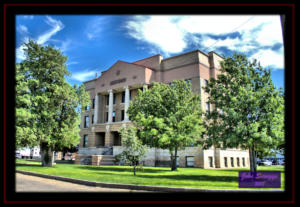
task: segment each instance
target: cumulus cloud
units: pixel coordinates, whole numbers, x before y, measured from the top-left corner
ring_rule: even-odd
[[[184,40],[184,33],[185,31],[179,28],[177,24],[172,22],[172,17],[164,16],[153,16],[147,17],[137,16],[131,21],[129,21],[125,27],[129,30],[129,34],[133,37],[139,40],[147,42],[154,45],[159,48],[163,51],[167,53],[175,53],[180,52],[188,45]]]
[[[281,51],[282,53],[275,52],[272,50],[269,49],[265,50],[261,50],[256,53],[249,58],[251,59],[255,59],[259,61],[261,65],[261,66],[271,68],[275,70],[278,69],[282,69],[284,68],[284,64],[283,51]]]
[[[191,45],[195,45],[199,49],[205,52],[214,51],[219,52],[224,48],[233,52],[241,52],[250,55],[261,55],[266,59],[264,63],[281,68],[283,60],[283,52],[279,51],[274,51],[271,49],[274,45],[283,43],[280,19],[280,15],[257,15],[253,16],[245,15],[203,15],[181,16],[161,16],[136,16],[132,18],[125,23],[125,27],[129,36],[139,41],[147,44],[149,49],[153,47],[165,54],[179,53]],[[238,36],[231,35],[238,32]],[[271,62],[274,57],[276,58],[271,65]]]
[[[71,75],[71,79],[76,80],[82,82],[93,79],[93,77],[94,79],[97,72],[96,70],[83,70],[85,71],[76,72]]]

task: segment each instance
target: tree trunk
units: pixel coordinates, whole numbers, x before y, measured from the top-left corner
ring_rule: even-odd
[[[257,170],[256,155],[255,151],[253,146],[249,147],[249,154],[250,164],[250,168],[251,174],[252,172],[255,176]]]
[[[42,166],[51,167],[53,166],[54,160],[54,156],[53,152],[50,147],[49,147],[47,143],[42,143],[40,147],[41,147],[41,154]]]
[[[175,152],[173,157],[171,154],[171,157],[172,161],[171,159],[172,165],[171,170],[173,171],[177,170],[176,160],[177,154],[177,148],[175,148]]]
[[[134,177],[136,174],[136,165],[134,165],[133,171],[134,173]]]

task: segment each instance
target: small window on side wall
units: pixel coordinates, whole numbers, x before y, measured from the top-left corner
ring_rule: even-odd
[[[88,135],[84,135],[83,140],[83,147],[88,147]]]

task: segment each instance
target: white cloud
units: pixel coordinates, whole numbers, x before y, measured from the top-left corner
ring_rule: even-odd
[[[22,17],[25,19],[30,19],[30,20],[34,19],[34,16],[32,15],[23,15]]]
[[[194,44],[201,50],[206,50],[203,52],[208,52],[213,50],[217,51],[219,47],[224,47],[232,51],[247,53],[249,52],[253,53],[253,50],[257,50],[257,55],[260,50],[263,56],[267,58],[266,63],[270,64],[268,57],[272,51],[278,59],[277,62],[271,65],[279,66],[283,60],[283,53],[277,53],[271,50],[261,51],[262,48],[270,48],[276,44],[283,44],[280,19],[280,15],[256,15],[252,16],[246,15],[202,15],[180,16],[164,16],[136,16],[126,22],[125,27],[129,35],[139,41],[148,43],[149,48],[156,48],[165,54],[182,52],[190,44]],[[239,37],[229,36],[222,40],[219,35],[224,36],[233,32],[239,32]]]
[[[76,80],[82,82],[93,79],[93,77],[94,79],[97,72],[96,70],[84,70],[86,71],[76,72],[71,75],[71,79]]]
[[[26,59],[25,53],[24,49],[26,49],[26,46],[22,44],[22,45],[17,48],[16,51],[16,57],[17,61],[21,61]],[[29,42],[29,38],[28,37],[24,37],[23,40],[24,43],[28,43]]]
[[[139,40],[147,42],[154,45],[166,53],[175,53],[180,52],[188,45],[184,40],[184,30],[180,29],[176,24],[171,22],[173,18],[166,16],[155,16],[147,17],[137,16],[132,20],[128,22],[125,27],[129,30],[129,35]]]
[[[25,34],[29,33],[28,30],[28,28],[24,25],[20,25],[17,27],[17,31],[21,33],[21,34]]]
[[[49,16],[46,16],[46,20],[45,22],[52,27],[51,29],[42,35],[37,38],[37,43],[39,44],[43,44],[48,41],[51,37],[64,28],[64,26],[62,22],[58,20],[56,20]]]
[[[85,32],[87,36],[87,38],[91,40],[92,39],[99,37],[105,26],[108,22],[108,18],[106,17],[98,17],[93,19],[87,24],[87,26]]]
[[[45,22],[52,27],[52,28],[45,33],[37,37],[35,40],[38,44],[43,44],[48,41],[49,41],[51,37],[55,35],[57,32],[61,31],[64,27],[63,23],[60,21],[53,18],[49,16],[46,16],[46,18]],[[26,48],[23,44],[16,49],[16,57],[17,61],[21,61],[25,59],[26,58],[25,56],[24,49],[26,49]],[[29,33],[27,26],[21,25],[16,29],[26,35],[30,34]],[[61,43],[62,52],[67,50],[69,45],[70,45],[70,41],[65,41]],[[26,36],[22,39],[24,43],[28,43],[29,38],[30,37]],[[24,18],[28,18],[32,19],[34,17],[32,16],[23,16]]]
[[[280,53],[279,53],[269,49],[266,50],[261,50],[256,53],[249,58],[252,59],[256,59],[260,62],[261,66],[265,67],[269,67],[275,69],[283,69],[284,67],[284,57],[282,49]]]
[[[78,63],[80,62],[73,61],[71,62],[67,62],[68,67],[70,65],[80,64]]]

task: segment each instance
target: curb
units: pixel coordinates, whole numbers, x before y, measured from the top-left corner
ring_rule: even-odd
[[[90,186],[98,187],[111,188],[127,189],[136,190],[152,191],[161,192],[190,192],[188,193],[195,192],[230,192],[228,193],[237,192],[235,193],[244,192],[249,192],[258,193],[256,192],[265,193],[274,192],[281,193],[285,191],[281,190],[233,190],[227,189],[229,190],[211,189],[205,189],[191,188],[169,187],[148,186],[142,185],[118,184],[114,183],[104,183],[92,181],[81,180],[77,179],[51,175],[32,172],[19,170],[16,170],[16,173],[19,173],[27,175],[36,176],[44,178],[52,179],[79,184]]]

